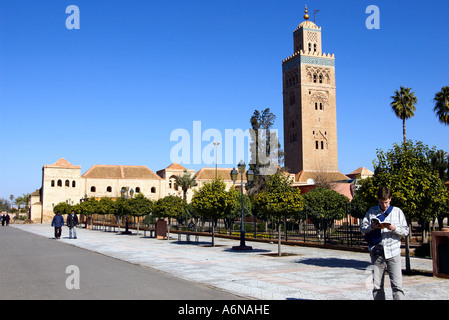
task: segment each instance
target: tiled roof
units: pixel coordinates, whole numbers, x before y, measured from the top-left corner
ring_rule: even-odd
[[[145,166],[136,166],[114,165],[94,165],[81,176],[84,178],[113,179],[149,179],[160,180],[161,178],[148,168]]]
[[[173,163],[166,168],[164,169],[167,170],[186,170],[186,168],[179,164],[175,162]]]
[[[210,180],[215,179],[215,168],[211,168],[205,167],[206,168],[201,168],[196,174],[196,180]],[[231,173],[232,169],[233,168],[217,168],[217,178],[224,180],[227,180],[232,181],[230,173]],[[241,181],[241,177],[240,172],[238,176],[238,181]],[[246,176],[244,173],[243,180],[244,181],[246,181]]]
[[[371,175],[375,174],[369,170],[368,169],[363,167],[360,167],[349,174],[352,174],[350,175],[354,174]]]
[[[79,169],[82,167],[78,166],[75,166],[73,165],[69,162],[63,158],[60,158],[58,161],[51,165],[44,165],[45,168],[68,168]]]
[[[302,182],[306,183],[309,179],[316,180],[318,176],[319,177],[325,177],[327,181],[332,182],[346,180],[350,179],[345,175],[340,172],[336,171],[332,172],[325,172],[305,171],[303,170],[296,174],[295,179],[296,182]]]

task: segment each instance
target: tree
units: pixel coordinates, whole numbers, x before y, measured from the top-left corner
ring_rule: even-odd
[[[434,170],[439,173],[438,174],[443,183],[446,182],[448,171],[447,173],[448,167],[448,154],[443,150],[435,150],[437,151],[432,151],[430,155],[430,163],[433,170]]]
[[[10,200],[10,208],[8,209],[12,209],[12,205],[14,201],[14,196],[12,193],[9,198]]]
[[[175,185],[181,188],[183,192],[183,198],[186,202],[187,200],[187,191],[192,187],[197,186],[196,177],[196,176],[191,177],[191,173],[186,170],[183,171],[184,175],[180,176],[181,175],[175,176]]]
[[[18,215],[20,212],[20,206],[23,205],[24,201],[24,199],[20,196],[15,198],[14,203],[16,204],[17,208],[16,217],[18,217]]]
[[[153,207],[154,206],[153,201],[145,197],[143,194],[139,193],[134,197],[129,200],[130,202],[130,207],[131,215],[136,216],[142,216],[147,215],[152,213]]]
[[[377,195],[377,191],[380,186],[377,186],[379,180],[376,180],[372,177],[368,177],[359,181],[360,185],[356,191],[350,204],[350,208],[349,212],[352,217],[360,219],[363,219],[370,208],[378,204]]]
[[[281,219],[287,217],[299,214],[303,208],[303,200],[299,189],[292,188],[292,184],[293,182],[287,174],[283,171],[279,171],[270,177],[263,186],[261,192],[254,196],[253,203],[254,210],[260,213],[268,216],[270,215],[275,216],[278,220],[278,255],[281,256]]]
[[[232,207],[235,203],[235,199],[227,192],[225,183],[220,179],[216,179],[211,182],[204,184],[199,190],[195,190],[191,203],[195,211],[200,215],[207,219],[215,220],[221,218],[225,218],[228,213],[230,212]],[[212,237],[212,246],[214,246],[214,224],[213,222]]]
[[[267,177],[277,171],[277,165],[281,165],[283,162],[283,152],[280,148],[280,144],[276,133],[271,131],[277,117],[270,111],[270,108],[266,108],[261,112],[256,109],[250,119],[251,130],[250,169],[255,173],[255,178],[248,193],[251,196],[259,192]]]
[[[53,211],[56,214],[58,212],[63,215],[68,214],[71,212],[71,206],[65,202],[61,202],[54,206]]]
[[[9,211],[9,207],[10,207],[8,200],[4,199],[5,198],[0,198],[0,212],[3,211]]]
[[[153,214],[158,217],[177,218],[181,218],[184,216],[186,209],[186,203],[184,199],[171,195],[159,199],[154,203],[153,210]]]
[[[99,213],[99,209],[98,202],[95,198],[96,197],[92,197],[87,200],[81,203],[81,209],[82,213],[86,215],[88,217],[93,215]],[[88,219],[86,219],[86,226],[87,228],[88,220]]]
[[[114,201],[111,198],[107,197],[102,197],[98,202],[97,207],[97,211],[96,213],[104,215],[112,213],[112,209],[114,205]]]
[[[399,90],[395,90],[395,94],[391,97],[392,101],[391,104],[392,109],[397,117],[401,119],[403,123],[403,138],[404,144],[406,141],[406,129],[405,120],[413,117],[416,110],[415,104],[417,104],[418,100],[414,93],[415,92],[411,92],[411,88],[406,88],[401,86]]]
[[[446,86],[441,89],[441,91],[437,92],[434,99],[435,104],[434,111],[440,122],[444,124],[445,125],[449,125],[449,86]]]
[[[29,212],[30,214],[29,207],[29,203],[31,195],[28,193],[24,193],[23,195],[22,193],[23,204],[25,207],[25,209],[28,214],[28,220],[29,218]]]
[[[310,219],[313,223],[319,235],[321,231],[324,235],[324,239],[328,228],[332,227],[333,221],[343,219],[348,213],[349,203],[349,199],[345,196],[333,190],[318,187],[304,194],[304,209],[302,213],[304,219]]]

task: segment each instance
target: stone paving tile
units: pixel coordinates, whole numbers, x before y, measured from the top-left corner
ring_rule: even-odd
[[[372,300],[371,285],[370,259],[368,254],[297,246],[282,246],[282,251],[293,255],[277,257],[277,244],[271,244],[255,242],[250,243],[255,250],[248,252],[235,252],[230,249],[239,241],[224,239],[216,239],[217,247],[211,247],[207,237],[201,237],[199,244],[180,243],[172,236],[170,240],[158,240],[137,235],[127,236],[114,233],[79,228],[77,240],[64,239],[58,240],[76,246],[144,266],[163,271],[187,280],[203,283],[250,298],[272,300],[298,299],[329,300],[343,299],[356,300]],[[407,299],[449,299],[449,280],[435,278],[423,275],[404,276],[404,288]],[[17,228],[51,238],[54,231],[49,225],[12,225]],[[412,268],[432,272],[432,260],[412,258]],[[391,299],[388,276],[385,277],[387,299]],[[63,237],[69,234],[64,227]]]

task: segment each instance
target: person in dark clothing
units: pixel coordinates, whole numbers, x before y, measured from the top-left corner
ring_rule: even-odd
[[[62,227],[64,224],[64,219],[60,212],[57,212],[52,221],[51,226],[55,228],[55,239],[60,239],[62,231]]]
[[[76,228],[76,227],[79,223],[77,215],[72,210],[71,214],[68,215],[67,220],[67,225],[69,228],[69,239],[72,239],[72,233],[73,235],[73,239],[77,239]]]

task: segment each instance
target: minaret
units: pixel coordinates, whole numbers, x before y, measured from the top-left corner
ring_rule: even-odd
[[[292,55],[283,61],[283,101],[285,165],[290,173],[296,174],[302,171],[321,172],[338,172],[337,131],[336,114],[335,63],[334,55],[322,53],[321,28],[309,20],[308,10],[306,5],[304,20],[293,33],[294,50]]]

